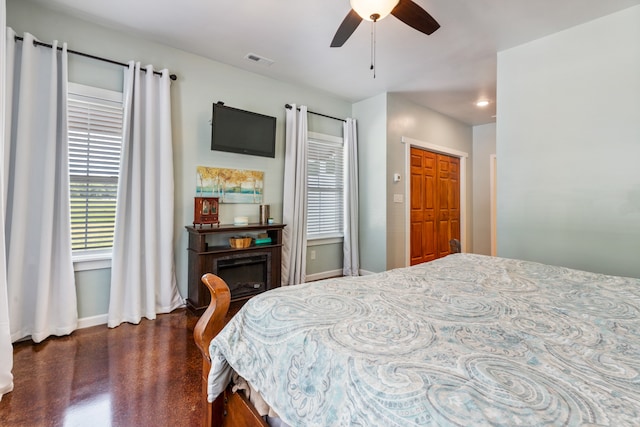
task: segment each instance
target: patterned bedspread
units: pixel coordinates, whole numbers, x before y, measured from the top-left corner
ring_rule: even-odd
[[[210,345],[213,365],[209,380],[210,401],[226,386],[228,365],[251,383],[288,424],[295,426],[367,426],[460,425],[531,426],[640,425],[640,279],[620,278],[523,261],[457,253],[429,263],[356,278],[340,278],[272,290],[251,299]]]

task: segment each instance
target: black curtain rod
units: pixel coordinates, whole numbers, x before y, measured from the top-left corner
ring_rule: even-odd
[[[307,110],[308,113],[324,117],[329,118],[335,120],[346,122],[346,120],[344,119],[338,118],[320,113],[318,113],[311,111]],[[288,109],[292,109],[293,107],[289,104],[285,104],[285,108]],[[297,108],[298,112],[300,109],[301,108]]]
[[[128,64],[96,56],[73,50],[67,49],[67,52],[81,56],[97,60],[110,63],[115,65],[119,65],[124,67],[128,67]],[[43,47],[54,48],[51,44],[44,43],[36,40],[33,40],[34,45],[45,46]],[[172,74],[169,76],[171,80],[175,81],[177,78],[176,74]],[[23,41],[23,37],[17,36],[16,34],[15,39],[17,41]],[[154,71],[154,74],[161,75],[163,74],[158,71]],[[57,49],[62,51],[62,47],[58,46]],[[144,67],[140,69],[146,72],[147,71]]]

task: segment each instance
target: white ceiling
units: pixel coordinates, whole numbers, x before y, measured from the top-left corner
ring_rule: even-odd
[[[336,30],[350,9],[349,0],[109,0],[33,0],[42,5],[111,27],[136,33],[148,39],[277,79],[319,88],[353,102],[359,101],[384,92],[398,92],[418,103],[472,125],[495,122],[496,72],[496,52],[536,39],[638,4],[640,0],[414,0],[442,25],[431,37],[418,32],[391,16],[377,22],[376,78],[370,70],[370,22],[364,21],[342,48],[329,48],[330,43]],[[276,61],[270,67],[244,59],[250,52]],[[473,105],[480,97],[492,101],[488,107],[481,109]]]

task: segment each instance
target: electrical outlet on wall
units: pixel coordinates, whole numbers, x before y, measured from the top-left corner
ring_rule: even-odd
[[[311,250],[310,253],[310,258],[311,260],[315,260],[316,258],[316,252],[315,250]]]

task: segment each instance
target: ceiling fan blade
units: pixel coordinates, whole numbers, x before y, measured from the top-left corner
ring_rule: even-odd
[[[396,7],[392,10],[391,14],[406,24],[421,32],[429,35],[436,31],[441,25],[428,13],[422,8],[411,0],[400,0]]]
[[[330,47],[341,47],[347,40],[356,29],[362,20],[362,19],[352,8],[339,27],[331,43]]]

